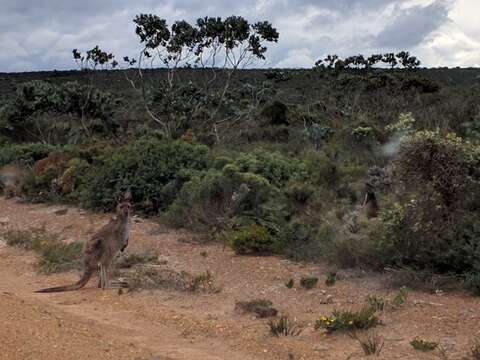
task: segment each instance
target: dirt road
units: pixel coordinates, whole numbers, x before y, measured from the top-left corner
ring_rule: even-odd
[[[0,360],[95,359],[172,360],[343,359],[362,359],[363,354],[356,340],[344,334],[323,334],[313,329],[314,320],[321,315],[329,315],[333,309],[359,308],[368,294],[391,295],[396,289],[386,289],[383,276],[345,272],[334,287],[326,287],[324,281],[329,269],[324,265],[303,265],[275,257],[239,257],[221,246],[191,244],[191,234],[168,229],[148,220],[141,220],[133,225],[129,252],[153,248],[170,269],[197,274],[209,269],[219,293],[195,293],[170,290],[145,291],[137,293],[119,294],[116,290],[100,291],[93,282],[81,291],[51,294],[37,294],[32,291],[44,287],[70,283],[79,279],[76,272],[48,276],[37,273],[33,266],[35,259],[32,253],[0,245]],[[381,315],[382,323],[376,330],[386,341],[380,359],[436,359],[439,353],[424,353],[414,350],[408,343],[415,337],[439,342],[446,349],[450,359],[460,359],[480,335],[480,301],[465,294],[437,295],[411,291],[405,305],[399,309],[388,311]],[[71,207],[63,216],[54,213],[64,207],[26,204],[0,199],[0,235],[5,228],[26,228],[45,224],[49,231],[62,233],[67,240],[85,240],[96,229],[108,220],[108,215],[90,213]],[[270,334],[266,320],[238,313],[234,310],[236,300],[270,299],[280,311],[304,329],[299,336],[274,338]],[[309,273],[321,278],[316,288],[307,291],[296,286],[289,290],[284,284],[291,278],[296,280]]]

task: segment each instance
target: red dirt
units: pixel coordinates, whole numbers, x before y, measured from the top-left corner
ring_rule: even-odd
[[[334,287],[328,287],[323,284],[329,269],[325,264],[307,265],[292,262],[276,257],[238,256],[218,245],[203,245],[188,243],[193,234],[169,229],[147,219],[133,225],[129,250],[154,249],[170,269],[197,274],[209,269],[219,293],[196,293],[167,290],[144,291],[119,295],[117,291],[96,289],[94,280],[83,291],[49,294],[37,294],[32,291],[44,287],[68,284],[79,279],[76,272],[46,276],[37,273],[33,266],[35,259],[33,253],[7,247],[0,241],[0,349],[0,360],[93,359],[126,359],[143,360],[182,359],[188,360],[325,359],[362,359],[363,354],[357,341],[345,334],[324,334],[313,329],[314,320],[321,315],[329,315],[333,309],[361,308],[368,294],[393,296],[395,291],[386,288],[384,275],[346,272]],[[425,353],[414,350],[409,343],[415,337],[438,342],[446,349],[450,359],[459,359],[466,354],[476,339],[480,339],[480,301],[464,293],[439,295],[411,291],[406,304],[398,309],[387,310],[381,316],[382,324],[375,331],[386,340],[379,359],[437,359],[438,352]],[[56,215],[55,211],[66,207],[24,204],[0,198],[0,237],[5,228],[28,228],[45,224],[48,231],[61,233],[68,240],[83,240],[108,219],[107,215],[90,213],[71,207],[65,215]],[[278,310],[304,328],[300,336],[274,338],[269,333],[267,321],[234,311],[236,301],[256,298],[270,299]],[[319,284],[311,291],[298,288],[299,277],[312,274],[320,278]],[[293,290],[284,285],[291,277],[297,281]],[[325,304],[331,296],[334,304]]]

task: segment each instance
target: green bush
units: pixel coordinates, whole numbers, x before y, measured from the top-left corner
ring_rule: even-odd
[[[92,140],[95,134],[104,137],[112,137],[119,125],[113,118],[121,102],[111,94],[101,91],[89,85],[83,85],[76,82],[69,82],[59,85],[44,81],[34,80],[18,85],[16,96],[0,108],[0,133],[5,135],[15,141],[31,141],[41,139],[42,142],[55,143],[77,143],[85,139]]]
[[[337,254],[356,256],[356,262],[376,267],[392,266],[441,274],[450,273],[461,274],[474,273],[480,270],[478,259],[480,252],[480,245],[478,238],[480,231],[479,213],[480,181],[478,170],[479,148],[474,146],[451,134],[444,136],[437,132],[424,131],[411,135],[401,142],[395,162],[395,174],[400,184],[398,201],[384,207],[379,216],[378,221],[367,229],[368,235],[359,237],[354,242],[348,239],[336,241],[335,246],[341,246]]]
[[[277,152],[271,152],[263,150],[256,150],[252,153],[245,153],[239,156],[234,163],[238,167],[241,172],[249,172],[260,175],[267,179],[272,185],[279,187],[283,186],[291,181],[300,181],[305,179],[307,175],[305,164],[301,161],[287,157]]]
[[[376,314],[376,310],[371,307],[367,306],[357,311],[347,310],[335,310],[332,312],[332,316],[322,316],[315,322],[315,329],[326,329],[327,332],[342,331],[351,331],[367,329],[377,326],[380,322]]]
[[[279,101],[275,101],[269,104],[268,104],[263,108],[261,112],[261,116],[265,118],[265,119],[269,125],[289,125],[288,116],[288,107],[283,103]]]
[[[229,164],[224,167],[222,171],[211,170],[194,175],[191,180],[184,184],[177,197],[168,210],[167,217],[174,226],[181,226],[194,229],[212,232],[231,229],[237,220],[242,220],[250,222],[278,223],[278,218],[282,218],[282,208],[274,208],[273,200],[282,202],[281,193],[262,176],[247,172],[241,172],[235,165]]]
[[[182,176],[189,176],[188,171],[202,170],[206,168],[207,162],[207,147],[200,145],[194,145],[181,141],[165,141],[153,139],[141,139],[120,148],[102,157],[96,165],[92,167],[85,180],[85,185],[81,188],[83,204],[88,207],[109,210],[115,206],[116,201],[125,191],[130,190],[137,210],[149,213],[156,213],[160,209],[166,209],[172,200],[172,181],[179,180],[175,188],[179,189],[183,180]]]
[[[36,264],[38,271],[47,274],[66,271],[73,269],[79,268],[81,264],[82,245],[80,242],[66,243],[61,240],[58,234],[48,232],[43,226],[39,228],[31,228],[24,230],[19,230],[9,229],[4,235],[7,245],[35,251],[38,256]]]
[[[316,286],[316,285],[318,281],[318,277],[312,276],[303,276],[305,277],[301,277],[300,282],[301,287],[302,287],[308,290],[309,289],[311,289]]]
[[[39,258],[37,264],[39,271],[43,273],[54,273],[68,271],[68,270],[80,268],[81,265],[82,243],[78,242],[66,243],[59,241],[49,243],[41,247],[38,252]]]
[[[0,145],[0,167],[10,163],[18,163],[23,165],[30,166],[34,164],[35,162],[48,156],[49,153],[53,151],[60,149],[54,146],[44,144],[36,143],[30,144],[8,144]]]
[[[333,159],[322,152],[308,152],[302,155],[305,160],[307,175],[310,182],[315,185],[320,186],[327,188],[334,188],[339,182],[341,177],[336,163]]]
[[[311,197],[315,191],[314,187],[308,183],[300,182],[293,182],[289,184],[285,190],[285,192],[288,198],[298,204],[302,205],[306,203]]]
[[[451,209],[463,203],[469,190],[476,185],[480,178],[478,172],[480,148],[469,144],[453,134],[444,135],[434,131],[422,131],[408,137],[401,142],[395,162],[395,171],[398,178],[405,185],[413,189],[419,189],[421,193],[425,188],[431,188],[440,195],[443,203]]]
[[[274,240],[265,227],[254,224],[244,226],[230,235],[229,240],[231,246],[237,254],[249,254],[251,253],[256,254],[271,253],[274,249]]]

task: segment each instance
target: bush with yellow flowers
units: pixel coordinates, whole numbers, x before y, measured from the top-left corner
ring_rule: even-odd
[[[361,329],[367,329],[378,325],[380,322],[377,316],[375,315],[376,311],[373,307],[367,306],[357,311],[347,310],[334,310],[331,316],[321,316],[315,321],[315,330],[324,329],[328,332],[339,331],[349,331]]]

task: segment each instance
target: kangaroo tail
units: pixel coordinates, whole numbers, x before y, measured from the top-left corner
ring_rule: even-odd
[[[72,291],[80,289],[85,286],[93,274],[94,273],[94,269],[90,268],[86,268],[82,276],[79,281],[74,284],[71,285],[55,287],[36,290],[35,293],[50,293],[57,292]]]

